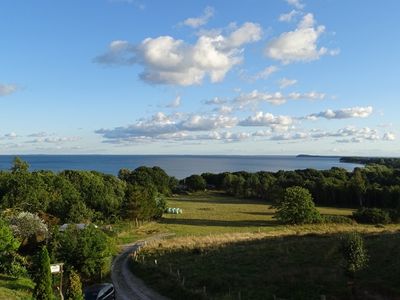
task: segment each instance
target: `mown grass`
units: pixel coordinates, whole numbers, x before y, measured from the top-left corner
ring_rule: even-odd
[[[34,285],[30,279],[24,278],[15,278],[8,276],[0,274],[0,300],[27,300],[32,298],[32,293]]]
[[[262,233],[255,234],[240,234],[229,236],[194,238],[180,238],[150,245],[141,250],[136,262],[132,263],[133,271],[150,285],[172,299],[272,299],[276,297],[286,299],[319,299],[322,294],[328,299],[351,299],[350,291],[341,265],[342,261],[339,249],[340,235],[336,234],[316,235],[266,236]],[[378,234],[367,234],[365,238],[369,256],[369,267],[357,275],[355,282],[358,299],[399,299],[400,291],[400,233],[382,233]],[[367,298],[372,295],[378,298]]]
[[[275,210],[271,208],[270,204],[262,201],[243,199],[239,199],[227,196],[222,193],[214,192],[206,193],[194,193],[190,195],[180,195],[176,197],[171,197],[167,199],[168,207],[177,207],[183,209],[183,214],[164,214],[160,221],[146,223],[138,228],[132,223],[123,223],[118,236],[118,243],[123,244],[155,234],[160,233],[173,233],[178,236],[203,235],[240,232],[267,232],[273,230],[280,230],[285,227],[279,224],[273,217]],[[353,209],[340,208],[319,207],[319,211],[323,214],[328,215],[352,215]]]

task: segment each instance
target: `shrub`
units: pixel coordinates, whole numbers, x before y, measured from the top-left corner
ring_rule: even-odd
[[[363,269],[367,266],[368,260],[367,252],[364,246],[364,242],[362,237],[358,233],[354,232],[346,235],[342,237],[341,244],[341,252],[343,256],[345,262],[343,266],[345,271],[348,276],[353,277],[356,272]]]
[[[388,212],[378,208],[361,208],[357,210],[357,211],[353,213],[353,217],[358,223],[371,224],[387,224],[391,222],[390,216],[389,216]]]
[[[66,293],[66,299],[69,300],[83,300],[82,287],[82,286],[79,274],[72,269],[71,269],[69,273],[68,280],[68,287]]]
[[[345,224],[353,224],[355,223],[354,220],[349,217],[337,215],[325,215],[327,216],[323,216],[322,219],[324,223],[328,223]]]
[[[278,201],[278,202],[275,206],[277,209],[276,218],[284,223],[289,224],[302,224],[317,223],[322,220],[321,216],[315,207],[312,197],[310,193],[307,189],[301,187],[295,186],[286,189],[282,200]]]

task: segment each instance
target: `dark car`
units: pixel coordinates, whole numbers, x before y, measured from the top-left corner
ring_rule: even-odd
[[[101,284],[96,284],[92,286],[88,287],[84,289],[85,300],[114,300],[115,298],[115,290],[113,284],[109,283],[103,283]]]

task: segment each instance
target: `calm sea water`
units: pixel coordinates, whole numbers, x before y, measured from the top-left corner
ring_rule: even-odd
[[[264,171],[294,170],[299,169],[312,168],[321,170],[333,167],[340,167],[350,170],[360,166],[356,164],[340,163],[339,158],[331,157],[306,157],[284,156],[196,156],[152,155],[20,155],[21,158],[30,164],[30,170],[42,170],[61,171],[66,169],[79,170],[93,170],[116,175],[121,168],[125,168],[134,169],[140,166],[158,166],[165,170],[170,176],[174,176],[181,179],[193,174],[200,174],[204,172],[219,173],[227,171],[246,171],[251,172]],[[0,169],[4,170],[10,168],[14,156],[8,155],[0,155]]]

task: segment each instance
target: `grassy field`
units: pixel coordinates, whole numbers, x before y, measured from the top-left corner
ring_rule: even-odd
[[[160,222],[147,224],[124,232],[120,237],[121,240],[136,239],[159,233],[175,233],[177,237],[147,245],[142,249],[132,267],[135,273],[160,292],[174,299],[272,299],[276,297],[286,299],[320,299],[320,295],[326,295],[328,299],[349,299],[349,291],[341,266],[341,258],[338,248],[340,233],[355,231],[363,233],[366,237],[366,242],[370,255],[370,261],[368,270],[361,272],[357,281],[357,292],[362,294],[361,299],[366,299],[366,294],[378,295],[378,299],[400,299],[392,295],[400,295],[400,226],[396,225],[379,226],[352,224],[325,224],[294,226],[281,225],[273,218],[274,210],[264,202],[231,198],[219,193],[200,193],[168,199],[168,206],[183,208],[183,215],[165,214]],[[339,215],[346,216],[352,213],[353,209],[321,207],[317,208],[323,215]]]
[[[151,222],[137,228],[133,223],[126,223],[121,227],[118,241],[122,244],[126,243],[158,233],[174,233],[178,236],[205,235],[214,234],[244,232],[267,232],[273,230],[282,230],[286,226],[281,226],[273,217],[274,211],[269,204],[261,201],[241,199],[236,199],[217,192],[211,192],[207,193],[196,193],[189,195],[167,198],[168,207],[175,207],[183,209],[183,214],[164,214],[163,218],[158,222]],[[353,209],[318,207],[321,213],[327,215],[351,215]]]
[[[327,299],[350,299],[351,294],[347,284],[347,280],[341,267],[342,260],[339,249],[340,235],[311,235],[261,238],[261,233],[258,238],[252,238],[235,241],[219,240],[215,237],[206,243],[199,240],[173,246],[170,240],[167,244],[156,244],[145,248],[132,266],[134,272],[164,294],[173,299],[273,299],[320,299],[321,295],[325,295]],[[369,256],[369,267],[357,275],[355,282],[357,299],[399,299],[400,291],[400,233],[369,235],[365,238]]]
[[[0,300],[17,300],[31,299],[32,295],[33,285],[32,280],[24,278],[19,278],[15,279],[15,278],[0,274]]]

